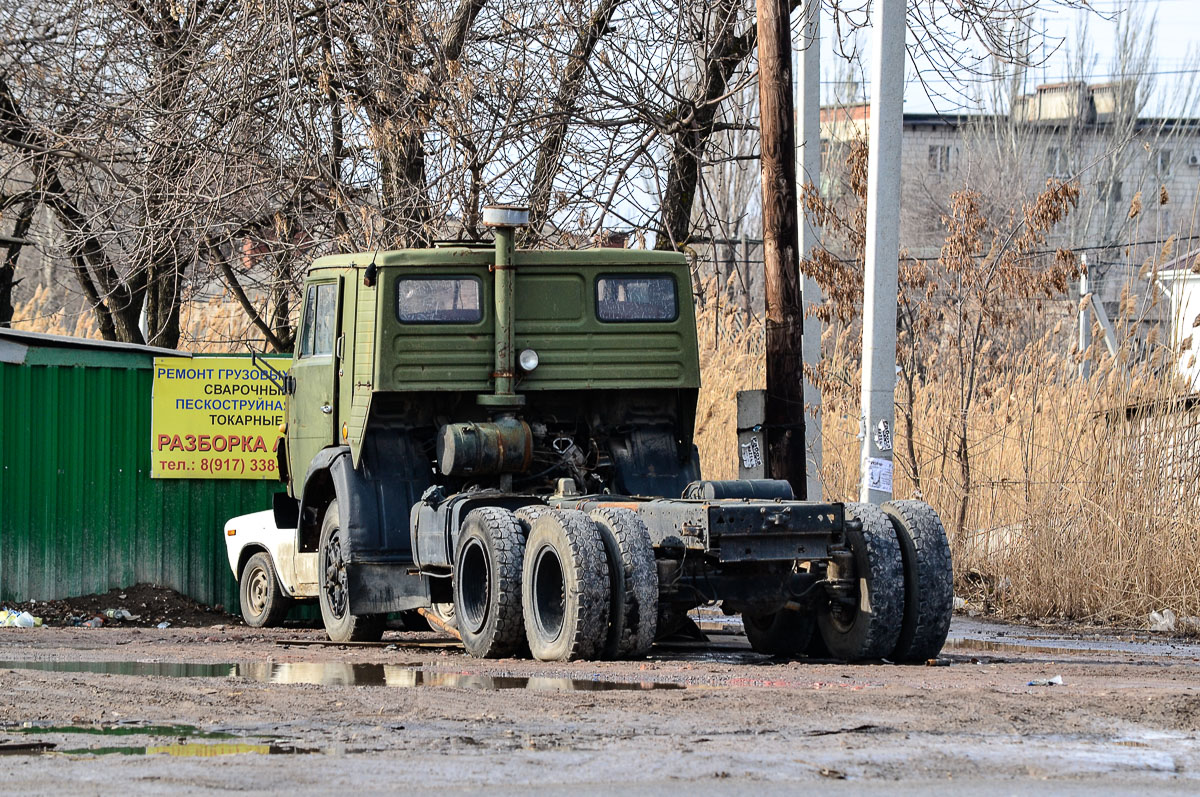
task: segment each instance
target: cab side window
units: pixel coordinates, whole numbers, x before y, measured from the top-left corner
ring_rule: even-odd
[[[301,334],[300,357],[319,356],[332,354],[335,340],[336,306],[336,283],[323,283],[308,286],[305,299],[303,328]]]

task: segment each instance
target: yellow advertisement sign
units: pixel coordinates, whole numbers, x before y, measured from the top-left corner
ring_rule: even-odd
[[[159,357],[154,360],[151,436],[153,478],[250,479],[279,479],[276,451],[286,417],[286,397],[271,380],[269,372],[259,368],[247,357]],[[284,373],[291,365],[290,358],[271,358],[271,366]]]

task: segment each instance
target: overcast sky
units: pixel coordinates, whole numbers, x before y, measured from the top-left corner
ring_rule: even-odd
[[[1192,81],[1200,83],[1200,0],[1092,0],[1093,12],[1048,8],[1034,18],[1033,28],[1046,31],[1045,63],[1034,70],[1029,79],[1029,90],[1039,83],[1061,81],[1070,74],[1081,31],[1085,29],[1095,56],[1089,82],[1103,82],[1111,78],[1118,18],[1131,10],[1143,12],[1147,25],[1156,17],[1153,69],[1156,74],[1156,92],[1145,112],[1158,114],[1165,106],[1173,116],[1179,113],[1175,96]],[[976,76],[960,72],[955,83],[945,77],[926,73],[929,92],[913,79],[906,85],[905,112],[953,112],[972,109],[971,95],[988,94]],[[831,101],[847,73],[846,63],[836,57],[831,39],[835,32],[833,25],[823,20],[822,75],[823,102]],[[870,31],[865,31],[858,44],[864,53],[862,70],[870,70]],[[860,83],[869,84],[869,72],[863,71],[858,78]],[[859,91],[869,98],[869,85],[863,85]],[[915,78],[915,68],[908,66],[909,78]],[[1200,112],[1193,107],[1191,116]]]

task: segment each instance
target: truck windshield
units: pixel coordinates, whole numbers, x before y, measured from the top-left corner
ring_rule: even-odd
[[[407,323],[476,323],[482,320],[481,281],[474,277],[423,277],[419,278],[406,278],[398,280],[398,302],[397,309],[399,321]]]
[[[598,320],[611,322],[642,321],[674,321],[678,315],[675,279],[668,275],[645,276],[641,275],[605,275],[598,278],[596,284],[596,311]]]

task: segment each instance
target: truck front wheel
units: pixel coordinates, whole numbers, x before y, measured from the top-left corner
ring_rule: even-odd
[[[818,625],[822,639],[832,657],[846,660],[877,659],[891,656],[896,646],[904,613],[904,575],[899,542],[890,520],[877,506],[854,503],[846,505],[847,512],[861,521],[861,531],[847,531],[847,544],[853,556],[856,583],[853,592],[853,603],[848,605],[832,601],[818,612]]]
[[[350,557],[349,539],[340,525],[338,503],[334,499],[326,510],[322,526],[319,548],[319,563],[321,582],[319,602],[323,622],[330,640],[336,642],[361,641],[377,641],[382,636],[386,615],[353,615],[350,611],[347,567]]]

